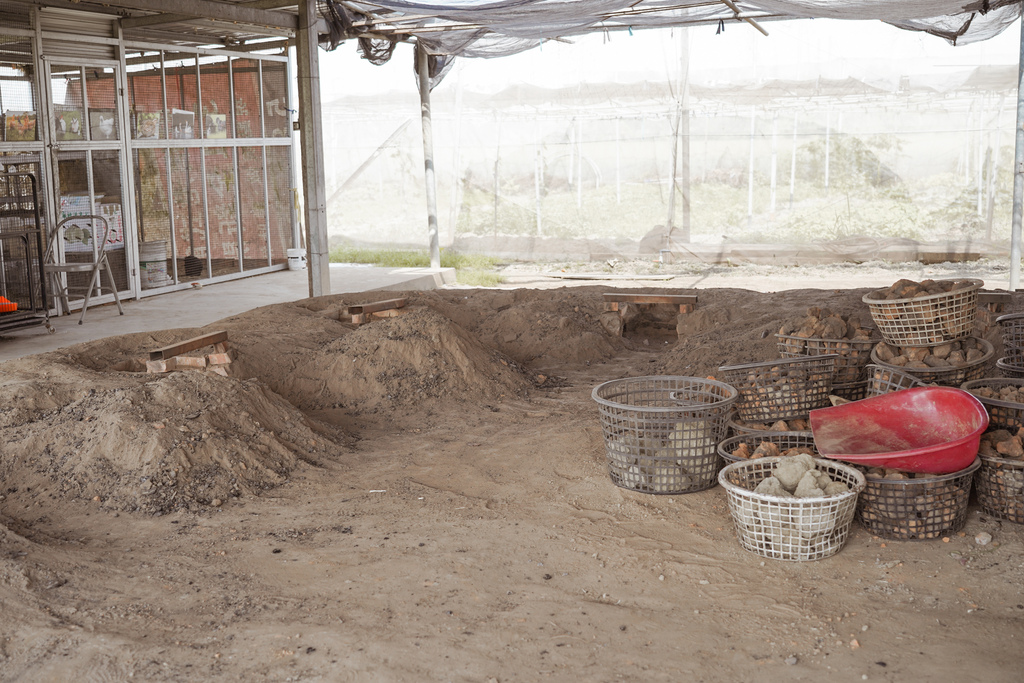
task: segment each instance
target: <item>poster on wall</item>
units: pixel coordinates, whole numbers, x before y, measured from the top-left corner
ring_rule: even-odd
[[[162,112],[138,112],[136,119],[136,139],[160,139]]]
[[[171,137],[175,139],[190,139],[194,138],[194,120],[195,116],[194,112],[185,110],[172,109],[171,114]]]
[[[112,110],[98,110],[94,109],[89,112],[90,128],[90,135],[92,140],[116,140],[118,137],[115,122],[115,112]]]
[[[7,111],[4,120],[5,138],[7,142],[18,141],[36,141],[36,115],[34,111]]]
[[[209,139],[223,139],[227,137],[226,123],[226,114],[207,114],[205,123],[206,131],[206,137]]]
[[[82,122],[83,115],[81,110],[73,109],[61,111],[55,111],[55,127],[57,140],[81,140],[84,136],[84,128]]]
[[[70,194],[61,196],[60,203],[61,220],[78,216],[83,216],[82,221],[71,220],[65,234],[64,250],[68,253],[92,252],[94,247],[93,240],[93,221],[85,216],[91,213],[92,202],[87,194]],[[124,249],[124,224],[120,203],[102,203],[103,195],[95,195],[96,211],[106,219],[108,226],[106,249]]]

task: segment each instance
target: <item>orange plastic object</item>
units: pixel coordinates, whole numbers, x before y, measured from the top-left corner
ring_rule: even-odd
[[[891,468],[911,472],[942,474],[957,472],[971,465],[979,451],[980,437],[989,424],[989,416],[983,404],[968,391],[947,387],[921,387],[892,392],[875,397],[811,411],[809,420],[816,447],[821,456],[867,466]]]
[[[12,302],[0,295],[0,312],[12,312],[17,311],[18,305],[16,302]]]

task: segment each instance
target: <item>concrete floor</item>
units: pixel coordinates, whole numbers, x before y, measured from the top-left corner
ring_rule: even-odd
[[[308,298],[308,272],[285,270],[259,276],[204,286],[136,300],[122,301],[125,313],[122,317],[113,303],[89,307],[82,325],[78,324],[79,312],[49,319],[56,333],[50,334],[43,325],[0,332],[0,361],[52,350],[105,337],[144,331],[202,326],[233,315],[266,305]],[[331,264],[331,293],[336,294],[383,290],[399,291],[432,289],[455,281],[454,269],[385,268]]]

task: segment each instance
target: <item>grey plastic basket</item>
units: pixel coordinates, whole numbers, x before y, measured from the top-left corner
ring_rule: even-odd
[[[997,390],[1002,387],[1013,386],[1019,389],[1024,388],[1024,378],[984,378],[965,382],[960,388],[973,394],[987,409],[990,419],[989,429],[1003,428],[1012,431],[1024,426],[1024,404],[975,394],[975,390],[984,387],[989,387]]]
[[[776,334],[778,350],[781,358],[794,358],[832,354],[836,355],[833,376],[833,384],[849,384],[862,380],[864,367],[869,362],[871,349],[878,343],[879,337],[873,335],[871,339],[843,339],[805,338],[793,335]]]
[[[863,474],[851,466],[826,459],[815,459],[817,469],[826,473],[832,480],[846,483],[850,491],[836,496],[816,498],[786,498],[755,493],[753,489],[764,479],[771,475],[776,465],[785,457],[770,457],[731,463],[719,472],[719,482],[727,492],[727,500],[739,542],[743,548],[764,557],[793,561],[817,560],[833,555],[841,549],[847,539],[854,516],[858,495],[866,485]]]
[[[673,376],[649,376],[608,381],[594,388],[592,396],[598,405],[610,476],[615,485],[636,491],[657,494],[680,494],[704,490],[715,485],[715,477],[720,466],[716,445],[724,438],[728,420],[738,396],[736,389],[723,382],[701,378]]]
[[[975,476],[975,484],[978,503],[986,512],[994,516],[1024,525],[1024,461],[990,457],[982,455],[980,459],[982,463]]]
[[[952,280],[962,287],[953,291],[914,298],[884,299],[877,297],[878,291],[865,294],[861,300],[868,305],[871,316],[886,343],[898,346],[933,346],[972,335],[977,310],[978,290],[985,284],[979,279]]]
[[[1024,378],[1024,355],[1018,354],[1014,354],[997,359],[996,363],[996,367],[1005,378]]]
[[[869,364],[866,369],[868,375],[866,391],[866,397],[872,397],[900,390],[925,385],[917,378],[900,370],[875,364]]]
[[[770,431],[760,431],[762,432],[736,435],[723,440],[718,446],[718,453],[726,463],[744,462],[750,459],[735,456],[731,453],[741,444],[745,442],[750,446],[752,451],[764,441],[776,444],[782,452],[794,448],[809,447],[813,455],[818,456],[811,431],[774,432]]]
[[[1008,354],[1013,355],[1015,351],[1024,351],[1024,313],[1013,313],[1004,315],[997,317],[995,321],[1001,327],[1001,335],[1004,351]]]
[[[928,368],[913,368],[888,364],[878,359],[876,350],[872,350],[871,357],[873,364],[908,374],[925,384],[937,384],[945,386],[960,387],[964,382],[984,377],[986,373],[986,366],[994,354],[994,348],[992,344],[983,338],[975,338],[984,351],[983,357],[968,364],[956,367]]]
[[[967,510],[974,473],[982,464],[977,457],[972,464],[961,471],[942,475],[904,479],[887,479],[869,474],[865,474],[866,486],[858,499],[857,518],[865,528],[873,534],[883,538],[901,540],[923,540],[936,538],[960,530],[966,522]]]
[[[828,354],[791,359],[775,360],[719,367],[721,378],[739,391],[740,397],[736,404],[736,411],[742,420],[750,422],[772,422],[782,419],[807,416],[811,410],[829,405],[836,354]]]

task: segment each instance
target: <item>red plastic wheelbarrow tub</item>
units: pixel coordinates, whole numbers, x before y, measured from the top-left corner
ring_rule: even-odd
[[[945,474],[959,471],[971,465],[978,453],[981,435],[988,426],[989,418],[984,405],[968,391],[947,387],[921,387],[898,391],[837,406],[810,411],[809,420],[815,445],[821,456],[871,467],[881,467],[919,473]]]

